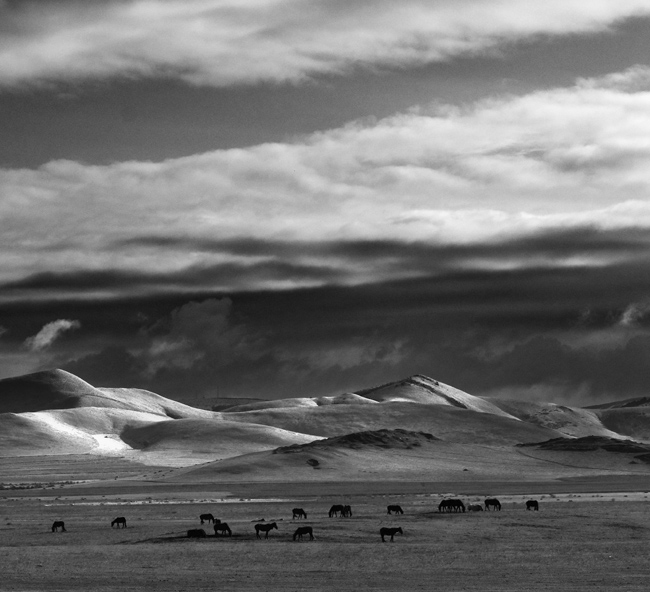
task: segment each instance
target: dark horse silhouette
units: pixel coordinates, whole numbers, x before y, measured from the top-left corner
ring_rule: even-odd
[[[400,505],[388,505],[387,508],[387,514],[392,514],[393,512],[397,514],[402,514],[404,513]]]
[[[200,514],[200,518],[201,524],[202,524],[207,521],[209,523],[213,523],[218,522],[211,513]]]
[[[344,510],[344,506],[340,504],[334,504],[336,505],[332,505],[329,511],[329,515],[330,519],[333,516],[342,515]]]
[[[351,517],[352,515],[352,510],[350,505],[344,505],[341,514],[342,517]]]
[[[261,538],[260,531],[266,533],[264,538],[268,539],[268,535],[269,531],[273,529],[277,529],[277,524],[274,522],[267,524],[256,524],[255,527],[256,535],[258,539]]]
[[[224,537],[228,533],[228,536],[232,536],[232,532],[228,524],[224,522],[223,522],[218,521],[214,523],[214,528],[215,536],[217,536],[217,533],[220,532],[224,534]]]
[[[292,510],[293,514],[293,519],[300,518],[302,518],[307,519],[307,515],[305,511],[301,508],[295,508]]]
[[[303,535],[309,535],[310,540],[314,540],[313,531],[312,526],[305,526],[303,527],[299,527],[294,533],[293,538],[294,542],[297,539],[302,540]]]
[[[467,508],[468,511],[483,511],[483,506],[479,504],[469,504]]]
[[[445,499],[440,502],[438,509],[439,512],[465,512],[465,506],[460,499]]]
[[[125,517],[116,517],[111,523],[111,527],[117,526],[119,529],[121,525],[124,528],[128,527],[127,526]]]
[[[190,538],[204,538],[207,536],[205,530],[203,529],[191,529],[187,531],[187,537]]]
[[[398,533],[403,534],[402,527],[395,527],[391,528],[387,527],[382,527],[380,530],[380,534],[382,542],[386,542],[384,536],[391,536],[390,541],[394,543],[394,535]]]
[[[63,521],[55,521],[52,525],[52,532],[53,532],[57,531],[60,527],[61,531],[66,532],[66,529]]]
[[[496,511],[500,511],[501,509],[501,504],[498,499],[494,498],[487,498],[484,503],[486,511],[488,511],[492,508]]]
[[[531,510],[538,511],[539,509],[539,504],[537,500],[528,500],[526,503],[526,510]]]

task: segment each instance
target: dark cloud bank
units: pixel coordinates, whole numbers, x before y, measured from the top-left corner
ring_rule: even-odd
[[[249,241],[204,243],[201,248],[253,254],[263,251],[276,257],[265,269],[271,278],[304,278],[304,267],[292,264],[292,253],[313,251],[314,259],[334,253],[347,262],[376,264],[381,259],[412,274],[406,279],[355,286],[328,286],[304,289],[216,293],[203,287],[225,270],[189,270],[173,278],[119,273],[53,275],[27,278],[8,287],[35,296],[3,304],[0,313],[4,351],[23,342],[54,319],[72,319],[78,326],[60,337],[41,365],[62,367],[98,386],[129,386],[145,388],[181,400],[234,396],[268,398],[321,395],[359,389],[417,373],[427,374],[471,393],[562,401],[577,404],[645,395],[650,373],[650,272],[646,233],[638,231],[607,233],[584,229],[477,247],[441,247],[374,242],[324,245],[295,245]],[[98,286],[109,288],[130,287],[107,302],[85,298],[54,298],[55,294]],[[333,283],[347,277],[347,271],[313,272],[307,274]],[[563,264],[572,257],[584,257],[586,264]],[[478,258],[490,263],[482,268],[468,264]],[[228,274],[251,273],[229,265]],[[166,293],[152,292],[151,287],[166,286]],[[53,296],[47,303],[41,297],[46,290]],[[167,241],[177,250],[180,241]]]

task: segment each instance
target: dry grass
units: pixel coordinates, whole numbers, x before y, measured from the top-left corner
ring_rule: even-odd
[[[522,495],[505,499],[502,513],[438,514],[438,495],[370,495],[340,487],[348,495],[337,495],[333,487],[322,497],[314,493],[285,501],[120,505],[130,497],[112,489],[103,502],[113,501],[117,505],[84,505],[90,502],[74,495],[65,500],[40,500],[29,497],[2,500],[0,504],[0,551],[3,557],[3,591],[23,590],[216,590],[419,590],[500,590],[645,590],[650,572],[646,551],[650,536],[649,501],[590,501],[605,498],[580,495],[542,499],[540,512],[525,512]],[[186,529],[200,527],[198,515],[208,511],[231,524],[233,538],[186,539]],[[277,520],[279,530],[271,532],[269,540],[256,540],[253,527],[255,519]],[[351,503],[355,515],[351,519],[327,518],[331,503]],[[316,541],[293,542],[290,536],[299,524],[313,525]],[[405,536],[397,535],[394,543],[381,543],[378,533],[380,526],[401,525]],[[407,512],[402,516],[386,516],[386,504],[399,503]],[[128,529],[110,529],[110,520],[121,515],[128,517]],[[299,521],[290,520],[292,507],[304,507],[310,519]],[[55,519],[65,519],[68,533],[52,533],[49,528]],[[291,496],[292,488],[285,486],[284,495]],[[274,495],[283,493],[276,484]]]

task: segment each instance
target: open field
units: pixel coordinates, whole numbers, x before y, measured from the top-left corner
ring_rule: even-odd
[[[420,375],[353,394],[266,402],[217,413],[196,409],[138,389],[98,389],[69,373],[53,371],[0,382],[0,481],[0,591],[89,591],[303,590],[551,591],[645,591],[650,577],[647,555],[650,531],[650,417],[640,405],[630,411],[626,402],[605,411],[571,408],[550,404],[500,403],[502,407]],[[502,501],[503,512],[438,513],[438,503],[447,496],[475,504],[495,495]],[[188,540],[186,531],[200,527],[201,513],[211,513],[232,527],[233,537],[214,537],[211,525],[203,525],[210,537]],[[293,542],[292,533],[301,524],[313,526],[315,541]],[[277,521],[268,541],[255,539],[254,523]],[[379,528],[399,525],[404,531],[392,542],[381,543]],[[352,518],[328,518],[332,504],[351,504]],[[387,516],[388,504],[402,505],[405,515]],[[539,499],[540,512],[525,511],[526,499]],[[306,509],[308,520],[293,521],[293,507]],[[126,516],[127,529],[110,528],[112,519]],[[67,532],[51,532],[53,521],[64,520]]]
[[[2,590],[190,590],[394,590],[645,590],[650,574],[647,550],[650,539],[650,493],[540,493],[542,484],[530,484],[540,502],[540,512],[525,511],[526,493],[501,494],[495,482],[485,494],[498,494],[504,511],[441,515],[436,508],[442,497],[434,484],[400,484],[338,484],[318,493],[321,484],[305,485],[297,493],[295,486],[275,483],[270,490],[263,484],[227,484],[197,493],[167,490],[168,485],[144,492],[134,483],[130,489],[123,483],[102,489],[100,484],[51,490],[6,491],[0,501],[0,544],[4,567]],[[209,511],[232,527],[233,536],[192,540],[185,537],[187,529],[200,527],[198,515]],[[279,524],[267,540],[255,540],[254,522],[261,519]],[[328,518],[327,511],[333,503],[350,503],[354,513],[353,518]],[[297,525],[313,525],[316,541],[293,542],[291,536]],[[380,543],[380,526],[402,526],[405,535],[396,535],[394,543]],[[403,516],[386,516],[386,504],[398,503],[406,510]],[[109,522],[118,515],[127,517],[128,529],[112,529]],[[308,512],[308,520],[291,520],[291,508],[300,506]],[[57,519],[65,520],[67,533],[52,533],[49,526]],[[483,496],[449,491],[468,501],[481,501]],[[523,493],[528,484],[520,484]]]

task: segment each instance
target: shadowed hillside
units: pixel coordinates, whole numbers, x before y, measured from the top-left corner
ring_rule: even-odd
[[[57,369],[28,375],[0,380],[0,413],[14,412],[12,413],[83,407],[94,407],[113,408],[157,414],[173,418],[202,417],[206,418],[214,416],[212,412],[194,408],[142,389],[118,388],[96,388],[79,378],[65,371]]]

